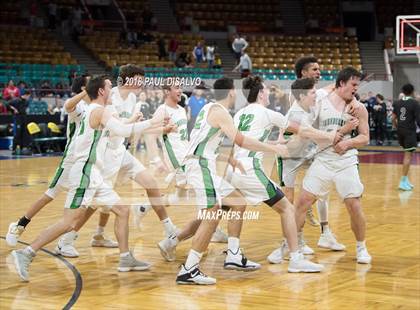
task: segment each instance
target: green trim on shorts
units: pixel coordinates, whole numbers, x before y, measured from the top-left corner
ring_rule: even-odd
[[[277,192],[275,187],[271,181],[265,174],[261,167],[259,159],[255,158],[254,157],[253,164],[255,172],[255,173],[259,180],[265,188],[267,192],[267,194],[269,198],[270,199],[276,196]]]
[[[173,167],[176,169],[180,167],[180,165],[176,157],[171,144],[167,135],[165,133],[163,136],[163,140],[165,145],[166,151],[167,149],[168,156]]]
[[[283,177],[283,169],[284,171],[283,163],[283,159],[281,157],[277,157],[277,171],[279,179],[279,182],[280,186],[284,187],[285,185]]]
[[[101,130],[94,130],[94,138],[89,152],[89,156],[84,165],[82,172],[82,177],[79,186],[76,190],[74,197],[70,206],[70,209],[76,209],[80,207],[83,201],[84,196],[87,189],[90,183],[90,176],[92,168],[96,161],[96,151],[97,145],[100,139],[102,132]]]
[[[404,148],[402,149],[406,152],[415,152],[416,151],[416,147],[411,147],[409,148]]]
[[[204,150],[207,143],[219,130],[219,128],[215,128],[211,127],[206,137],[203,141],[198,144],[194,152],[194,155],[199,156],[203,156]]]
[[[205,190],[207,201],[207,208],[211,208],[216,205],[217,201],[216,191],[215,190],[213,180],[211,176],[211,173],[208,167],[208,160],[204,158],[199,158],[199,163],[201,170],[202,173]]]
[[[58,181],[61,176],[64,169],[62,166],[65,159],[67,155],[68,149],[73,139],[76,128],[76,124],[74,122],[69,124],[69,137],[65,147],[63,155],[59,165],[57,169],[54,177],[49,186],[49,188],[54,188],[56,185]]]

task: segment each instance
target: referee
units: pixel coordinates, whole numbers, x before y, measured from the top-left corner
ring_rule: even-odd
[[[397,128],[397,133],[399,144],[404,150],[404,155],[402,172],[402,176],[399,185],[399,189],[407,191],[411,191],[414,186],[409,181],[408,174],[413,152],[415,151],[417,146],[416,127],[416,122],[420,127],[420,103],[414,99],[414,87],[410,84],[405,84],[402,88],[402,92],[404,96],[393,104],[393,113],[392,117],[393,121],[393,126]]]

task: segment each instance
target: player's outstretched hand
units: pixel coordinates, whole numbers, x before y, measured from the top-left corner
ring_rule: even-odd
[[[163,134],[168,134],[172,132],[176,132],[178,131],[178,127],[177,125],[173,123],[171,123],[167,124],[167,125],[163,127]]]
[[[287,145],[283,144],[275,144],[274,146],[273,144],[273,149],[276,154],[281,156],[285,158],[290,157],[290,156]]]
[[[132,123],[142,121],[144,120],[143,113],[141,112],[135,112],[127,121],[128,124]]]

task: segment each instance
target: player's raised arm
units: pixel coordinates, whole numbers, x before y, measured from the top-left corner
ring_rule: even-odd
[[[87,91],[86,93],[85,86],[87,82],[87,77],[86,77],[80,76],[82,77],[76,77],[73,82],[72,85],[72,91],[73,93],[77,93],[78,94],[68,99],[64,104],[64,109],[66,113],[70,113],[74,111],[75,110],[78,103],[82,100],[88,98]]]
[[[215,106],[209,115],[209,122],[212,126],[220,128],[223,133],[236,144],[241,147],[254,151],[274,152],[280,155],[285,156],[287,155],[287,148],[283,145],[274,145],[260,142],[256,139],[249,137],[244,136],[243,134],[238,131],[234,124],[232,117],[223,109],[221,107]]]

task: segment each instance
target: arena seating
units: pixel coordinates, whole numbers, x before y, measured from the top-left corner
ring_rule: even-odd
[[[414,1],[412,0],[386,1],[388,0],[375,0],[375,4],[378,26],[379,32],[383,32],[384,28],[387,27],[395,28],[395,24],[396,16],[401,15],[414,15]]]
[[[312,55],[317,57],[320,64],[321,70],[339,70],[346,66],[351,65],[361,70],[361,63],[358,45],[357,38],[353,37],[343,37],[330,35],[308,36],[259,35],[249,35],[247,38],[249,45],[247,51],[253,62],[254,69],[293,70],[295,61],[298,57]]]
[[[276,21],[281,19],[280,8],[277,0],[261,0],[257,3],[252,0],[203,0],[198,2],[191,0],[180,0],[176,2],[175,11],[180,23],[187,17],[191,17],[196,24],[204,31],[211,30],[226,31],[227,25],[233,25],[237,26],[238,31],[245,32],[271,31],[276,29]]]
[[[45,29],[32,28],[24,26],[9,25],[11,26],[0,26],[0,62],[7,63],[45,64],[62,64],[67,65],[71,64],[76,65],[77,63],[75,59],[69,53],[64,51],[64,47]]]
[[[120,34],[117,32],[112,32],[96,31],[89,35],[83,36],[79,38],[81,44],[89,50],[97,59],[105,64],[109,68],[129,63],[135,63],[147,67],[164,67],[169,68],[174,66],[173,62],[166,60],[158,60],[158,47],[156,41],[142,44],[141,46],[137,48],[125,47],[120,41]],[[164,37],[166,42],[169,42],[169,38],[175,36],[180,44],[178,52],[184,51],[190,53],[193,49],[196,43],[203,40],[201,36],[190,34],[165,34]],[[151,34],[156,38],[164,34],[154,32]]]

